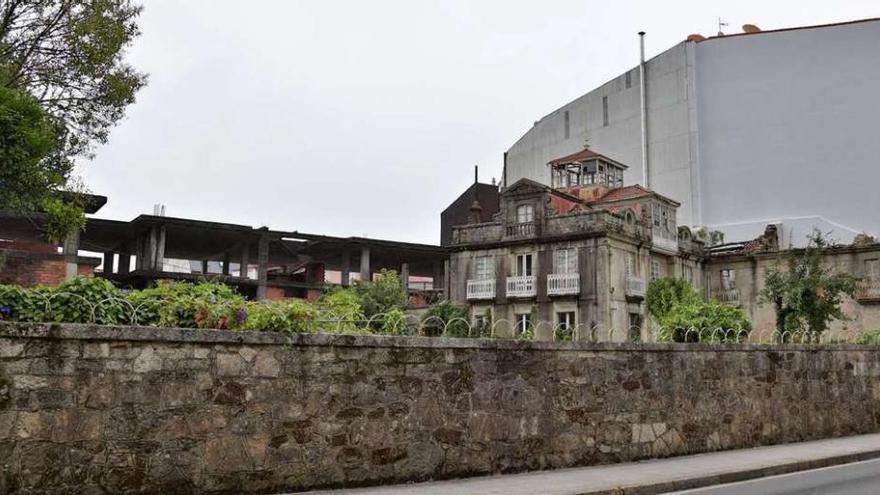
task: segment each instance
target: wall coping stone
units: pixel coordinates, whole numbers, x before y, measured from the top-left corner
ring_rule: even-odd
[[[576,342],[539,342],[508,339],[491,339],[368,335],[349,335],[322,333],[303,334],[253,331],[237,331],[136,326],[110,326],[89,324],[30,323],[0,322],[0,338],[61,340],[167,342],[205,344],[268,345],[335,347],[409,348],[510,350],[526,351],[653,352],[728,352],[847,351],[880,351],[880,345],[834,344],[719,344]]]

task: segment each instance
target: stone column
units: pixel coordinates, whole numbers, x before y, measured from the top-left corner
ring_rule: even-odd
[[[266,296],[267,274],[269,251],[269,240],[268,235],[260,235],[258,247],[258,273],[257,300],[264,300]]]
[[[74,279],[78,273],[78,265],[77,260],[80,241],[80,231],[77,229],[73,229],[75,230],[68,235],[63,244],[63,252],[66,264],[65,279],[67,281]]]
[[[450,260],[448,259],[444,261],[443,278],[443,285],[444,295],[445,299],[449,300],[450,296],[451,279]]]
[[[202,260],[201,265],[201,273],[203,274],[207,274],[208,272],[208,260]]]
[[[122,251],[119,254],[118,270],[117,273],[122,274],[128,274],[130,270],[131,255],[128,251],[128,247],[124,247]]]
[[[222,274],[227,277],[230,273],[230,254],[227,250],[224,254],[224,256],[222,264]]]
[[[341,259],[341,265],[340,269],[341,275],[341,285],[346,287],[350,285],[351,258],[350,250],[347,249],[342,252]]]
[[[360,277],[361,281],[371,281],[371,277],[372,273],[371,271],[370,248],[367,246],[363,246],[361,250],[360,265]]]

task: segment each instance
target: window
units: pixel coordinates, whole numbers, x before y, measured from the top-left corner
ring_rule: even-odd
[[[564,135],[565,139],[569,139],[570,135],[570,118],[569,111],[565,111],[564,114]]]
[[[641,341],[641,336],[642,318],[640,314],[636,313],[629,313],[629,340],[632,342],[637,342]]]
[[[534,207],[531,205],[521,205],[516,208],[517,220],[518,223],[526,223],[534,221]]]
[[[574,328],[575,324],[575,312],[557,312],[557,329],[564,331],[570,331]]]
[[[736,284],[735,285],[736,274],[735,270],[731,269],[722,269],[720,273],[721,277],[721,285],[723,290],[731,290],[735,288]]]
[[[876,281],[880,280],[880,260],[876,259],[868,259],[870,260],[865,260],[864,265],[865,268],[864,277],[865,278],[871,281]]]
[[[575,249],[560,249],[555,251],[554,252],[554,269],[553,273],[560,274],[573,273],[577,273],[577,257]]]
[[[475,278],[479,280],[489,280],[495,278],[495,269],[493,256],[482,256],[475,259]]]
[[[516,256],[515,276],[531,276],[533,273],[533,258],[532,254],[524,254]]]
[[[596,183],[596,178],[597,166],[595,161],[591,161],[583,166],[583,185],[591,185]]]
[[[626,252],[626,276],[631,277],[635,277],[637,272],[636,267],[636,257],[635,253]]]
[[[652,207],[652,221],[655,228],[655,233],[660,234],[673,239],[677,238],[677,230],[675,216],[675,210],[668,206],[655,203]]]
[[[628,89],[632,87],[631,71],[627,71],[625,74],[625,87]]]
[[[531,330],[532,326],[531,317],[531,313],[522,313],[515,316],[516,320],[516,325],[515,330],[516,334],[521,334],[527,331]]]
[[[661,266],[660,262],[656,260],[651,260],[651,281],[653,281],[663,277],[663,274],[661,270]]]
[[[603,112],[603,126],[606,127],[609,125],[609,117],[608,102],[608,98],[607,96],[603,96],[602,102]]]
[[[691,284],[693,284],[693,267],[685,265],[682,268],[682,279],[687,282]]]

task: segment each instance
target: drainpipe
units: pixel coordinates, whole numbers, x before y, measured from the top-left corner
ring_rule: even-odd
[[[648,153],[647,120],[646,83],[645,48],[644,39],[645,33],[643,30],[638,33],[640,40],[640,63],[639,67],[640,77],[641,137],[642,164],[644,183],[644,187],[650,188]]]

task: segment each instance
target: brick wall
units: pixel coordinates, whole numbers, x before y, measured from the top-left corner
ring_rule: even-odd
[[[287,337],[272,333],[60,325],[0,325],[0,493],[277,493],[317,487],[350,486],[597,464],[876,432],[880,423],[880,348],[843,345],[830,347],[800,346],[545,343],[433,338],[309,335]]]
[[[38,285],[56,286],[64,282],[66,273],[66,264],[63,254],[40,252],[0,250],[0,284],[15,284],[30,287]],[[95,268],[102,261],[96,258],[78,257],[77,273],[81,276],[93,277]]]

